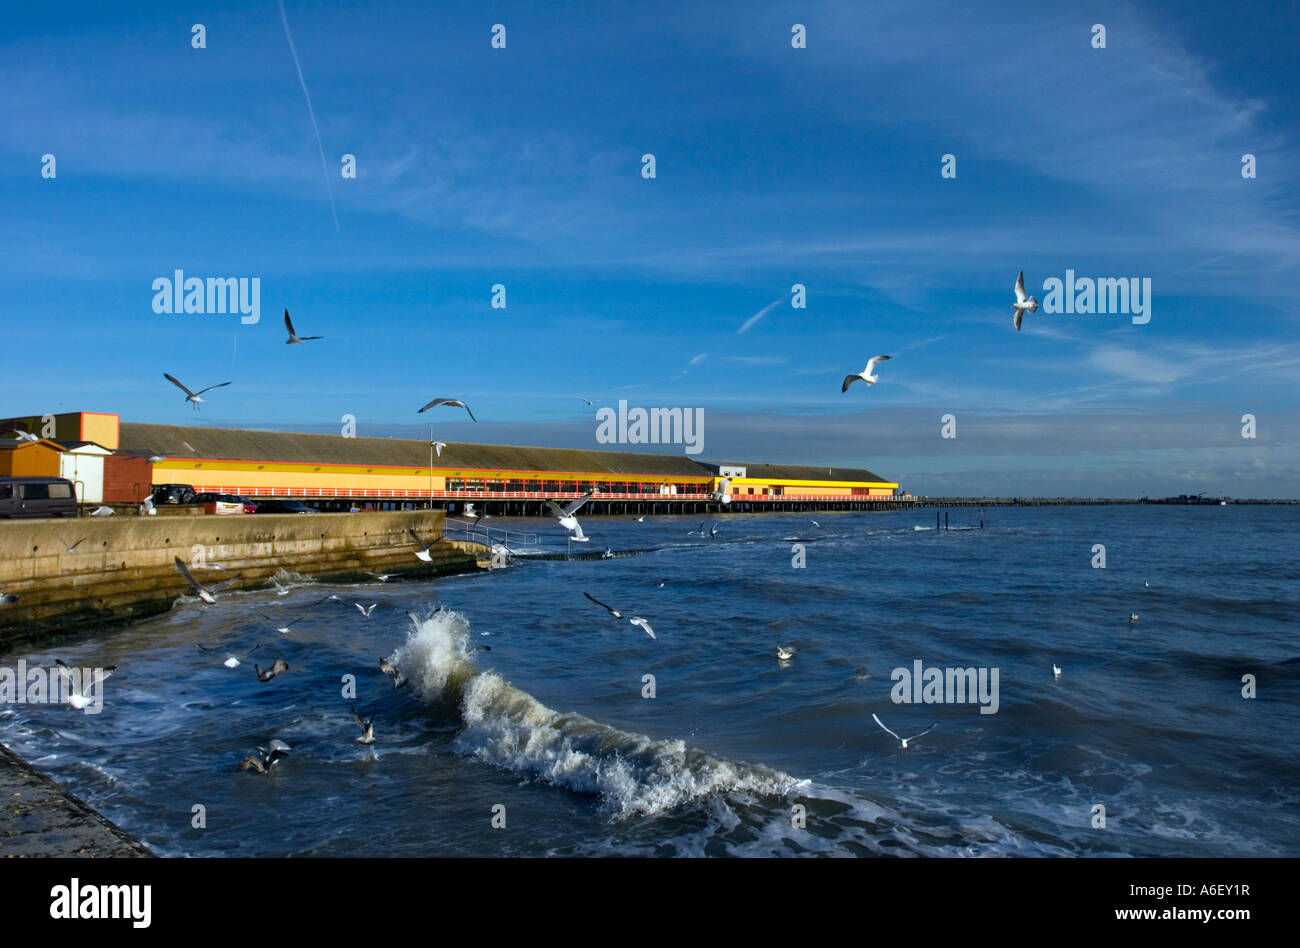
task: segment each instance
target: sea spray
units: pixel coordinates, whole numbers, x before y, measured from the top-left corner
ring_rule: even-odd
[[[414,626],[392,660],[412,684],[413,690],[429,703],[456,706],[464,725],[454,744],[459,751],[487,763],[576,792],[598,796],[601,806],[618,819],[666,813],[687,802],[720,793],[749,792],[767,796],[786,795],[798,784],[790,775],[762,766],[722,761],[678,740],[659,740],[621,730],[578,714],[556,712],[491,671],[479,671],[471,657],[468,621],[459,613],[443,609],[424,619],[412,616]]]

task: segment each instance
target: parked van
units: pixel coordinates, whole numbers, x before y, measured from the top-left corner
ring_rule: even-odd
[[[73,483],[67,479],[43,477],[0,477],[0,518],[37,517],[77,517],[77,500]]]

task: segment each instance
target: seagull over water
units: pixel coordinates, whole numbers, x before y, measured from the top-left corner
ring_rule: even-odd
[[[551,513],[555,516],[562,527],[571,532],[573,540],[577,542],[587,542],[589,538],[584,535],[580,525],[574,515],[593,495],[594,491],[588,491],[584,496],[572,501],[562,508],[551,498],[546,501],[547,506]]]
[[[72,669],[61,660],[56,658],[57,670],[64,685],[65,691],[68,696],[68,703],[73,709],[82,710],[91,704],[91,699],[86,696],[86,692],[97,682],[101,683],[111,675],[116,669],[116,665],[98,669],[90,676],[91,680],[87,680],[83,677],[81,690],[76,689]]]
[[[932,723],[926,730],[907,738],[903,738],[884,725],[877,715],[873,713],[872,717],[880,727],[900,741],[902,750],[906,750],[909,743],[928,733],[937,726],[937,722]]]
[[[1059,678],[1062,673],[1062,669],[1057,665],[1054,662],[1052,668],[1053,670],[1054,678]]]
[[[242,651],[237,654],[228,650],[224,650],[217,647],[196,644],[197,648],[206,653],[213,654],[220,654],[224,651],[227,656],[221,664],[230,669],[234,669],[243,664],[242,660],[246,659],[264,643],[258,643]]]
[[[585,597],[592,602],[605,609],[613,618],[618,619],[623,618],[622,613],[614,608],[604,603],[592,596],[588,593],[584,592]]]
[[[259,612],[258,614],[269,623],[279,633],[285,635],[289,634],[291,627],[299,622],[304,621],[300,618],[294,620],[283,625],[277,625],[278,620]]]
[[[287,308],[284,311],[284,321],[285,327],[289,335],[286,344],[300,344],[309,341],[323,339],[324,336],[299,337],[296,333]]]
[[[199,404],[204,401],[200,396],[204,393],[211,390],[230,385],[229,381],[210,386],[197,392],[193,392],[177,379],[169,374],[163,373],[166,379],[186,393],[186,402],[192,403],[195,410],[198,410]]]
[[[424,542],[413,529],[408,528],[408,532],[419,548],[414,555],[423,562],[431,562],[432,557],[429,551],[434,541]]]
[[[1038,301],[1035,297],[1031,297],[1026,294],[1023,271],[1022,270],[1017,279],[1014,289],[1016,301],[1013,305],[1013,319],[1016,331],[1020,330],[1024,312],[1035,313],[1038,308]]]
[[[782,661],[789,661],[793,658],[798,649],[792,646],[778,646],[776,652],[778,659]]]
[[[468,405],[463,401],[457,399],[447,398],[438,398],[429,402],[416,413],[422,413],[433,407],[444,405],[451,407],[459,407],[465,409],[473,422],[477,420],[474,416]]]
[[[266,683],[271,681],[279,674],[290,670],[288,663],[281,659],[276,659],[270,669],[262,669],[259,665],[255,664],[255,669],[259,682]]]
[[[268,773],[276,762],[287,755],[292,748],[286,743],[277,739],[272,739],[266,748],[257,747],[258,755],[248,755],[237,767],[237,771],[252,770],[263,774]]]
[[[647,620],[642,617],[636,616],[629,619],[630,623],[643,629],[652,639],[656,638],[654,631]]]
[[[881,362],[891,359],[891,355],[879,355],[871,358],[861,373],[845,376],[842,385],[842,393],[847,391],[854,382],[860,379],[868,386],[874,385],[878,380],[878,376],[872,374],[872,370]]]
[[[359,602],[353,602],[354,606],[361,612],[364,617],[368,619],[379,603],[372,603],[368,606],[364,606]]]
[[[394,688],[398,688],[402,687],[408,683],[406,679],[402,677],[396,666],[395,666],[385,658],[381,657],[379,660],[379,665],[382,672],[394,681]]]
[[[178,557],[174,557],[174,565],[189,585],[190,594],[196,596],[206,603],[211,604],[216,601],[212,593],[199,584],[185,563]]]
[[[373,710],[368,718],[363,718],[354,707],[351,710],[353,719],[362,730],[362,736],[355,738],[356,742],[368,745],[374,744],[375,740],[373,729],[373,725],[375,717]]]

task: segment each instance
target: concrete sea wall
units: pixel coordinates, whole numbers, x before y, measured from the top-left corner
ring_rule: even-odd
[[[0,522],[0,591],[20,596],[16,602],[0,606],[0,643],[20,637],[71,632],[142,618],[168,610],[188,588],[172,561],[177,556],[191,565],[196,578],[205,585],[240,576],[234,590],[266,586],[281,569],[324,580],[365,580],[367,571],[417,577],[475,570],[477,551],[470,545],[441,540],[431,549],[432,563],[418,561],[408,530],[413,529],[427,542],[439,536],[444,514],[440,511],[403,511],[348,514],[288,514],[178,517],[114,517]]]

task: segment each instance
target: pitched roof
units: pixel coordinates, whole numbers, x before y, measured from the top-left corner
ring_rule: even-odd
[[[206,428],[122,422],[120,430],[120,454],[236,461],[362,465],[427,468],[429,464],[429,442],[422,439],[373,438],[258,430]],[[687,476],[706,478],[713,476],[711,468],[682,455],[659,455],[638,453],[448,442],[440,456],[434,458],[434,469],[505,471],[549,471],[600,474]]]
[[[893,483],[866,469],[839,468],[776,464],[735,462],[709,466],[715,470],[721,467],[744,467],[748,478],[766,479],[815,480],[847,482],[851,481]]]

